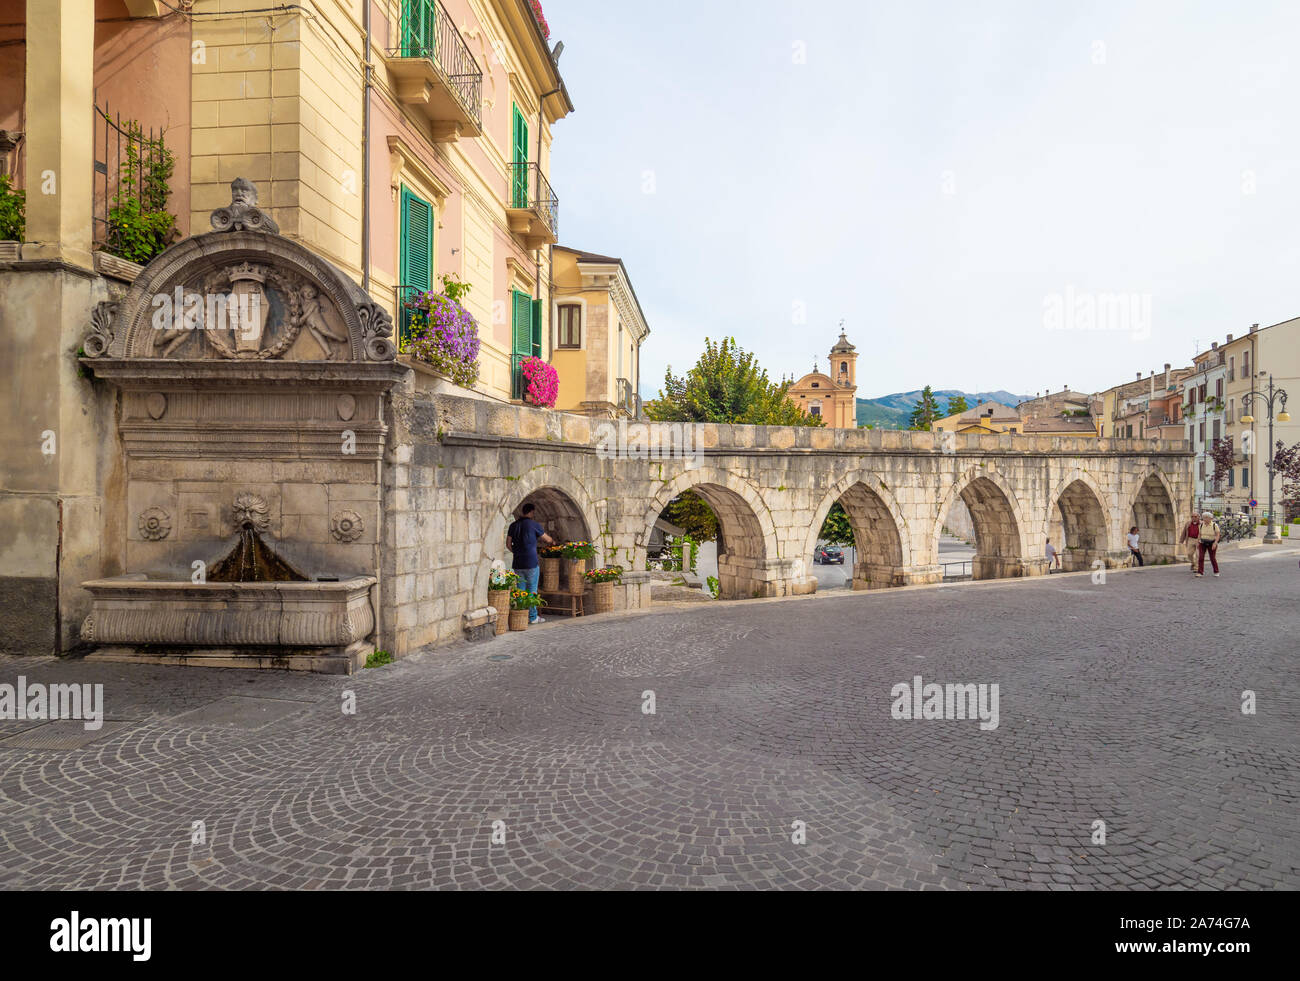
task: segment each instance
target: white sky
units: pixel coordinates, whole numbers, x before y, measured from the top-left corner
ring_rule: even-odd
[[[924,386],[1032,394],[1050,387],[1097,391],[1164,365],[1189,363],[1198,345],[1300,315],[1300,82],[1295,65],[1300,2],[1011,2],[864,2],[548,0],[544,5],[576,112],[556,126],[552,181],[561,200],[561,243],[624,258],[653,332],[643,351],[642,389],[658,389],[668,363],[679,373],[695,362],[706,336],[734,335],[776,377],[824,366],[841,318],[859,351],[859,396],[870,397]],[[1044,305],[1065,293],[1150,298],[1149,330],[1048,330]],[[805,304],[806,324],[795,323],[795,304]]]

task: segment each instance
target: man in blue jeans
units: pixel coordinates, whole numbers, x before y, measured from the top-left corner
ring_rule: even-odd
[[[520,518],[511,524],[507,532],[507,544],[514,556],[513,569],[521,578],[521,588],[533,594],[538,591],[540,565],[537,544],[550,545],[555,543],[545,532],[543,526],[531,517],[536,507],[530,503],[523,506]],[[536,608],[531,608],[529,618],[531,624],[544,623]]]

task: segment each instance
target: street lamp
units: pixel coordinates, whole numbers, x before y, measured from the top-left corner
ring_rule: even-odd
[[[1274,510],[1274,473],[1275,453],[1273,428],[1275,405],[1280,404],[1281,412],[1276,415],[1276,420],[1281,423],[1291,422],[1291,416],[1286,411],[1288,396],[1285,390],[1275,388],[1273,377],[1270,373],[1267,394],[1253,391],[1243,396],[1243,408],[1247,409],[1247,414],[1241,417],[1241,422],[1246,425],[1253,425],[1256,419],[1250,412],[1251,406],[1258,400],[1266,405],[1268,414],[1269,434],[1268,440],[1269,456],[1267,464],[1269,484],[1269,503],[1268,523],[1265,538],[1265,544],[1281,544],[1281,538],[1277,529]]]

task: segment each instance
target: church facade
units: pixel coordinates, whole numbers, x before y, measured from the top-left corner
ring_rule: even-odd
[[[829,374],[815,370],[792,384],[787,394],[788,399],[809,414],[821,417],[828,428],[857,429],[856,402],[856,348],[847,339],[845,333],[841,332],[839,340],[830,352]]]

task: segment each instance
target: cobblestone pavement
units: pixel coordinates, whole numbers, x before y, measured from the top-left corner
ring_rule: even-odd
[[[103,682],[110,723],[81,749],[22,749],[34,734],[86,735],[78,722],[41,730],[26,722],[0,722],[0,886],[14,888],[480,887],[1247,888],[1299,887],[1300,702],[1296,688],[1298,552],[1247,550],[1225,556],[1224,578],[1196,580],[1175,567],[1111,573],[1105,586],[1080,576],[796,600],[711,605],[552,624],[485,645],[429,653],[352,678],[0,659],[0,681]],[[999,683],[1000,727],[984,733],[974,721],[894,721],[889,690],[919,673],[928,681]],[[1258,692],[1258,715],[1241,713],[1243,690]],[[356,715],[340,711],[344,690],[356,692]],[[656,715],[642,714],[642,693],[655,692]],[[793,822],[806,823],[807,844],[792,843]],[[1106,844],[1091,843],[1096,820],[1106,822]],[[504,822],[505,844],[490,843],[494,821]],[[193,821],[205,822],[205,843],[192,844]]]

